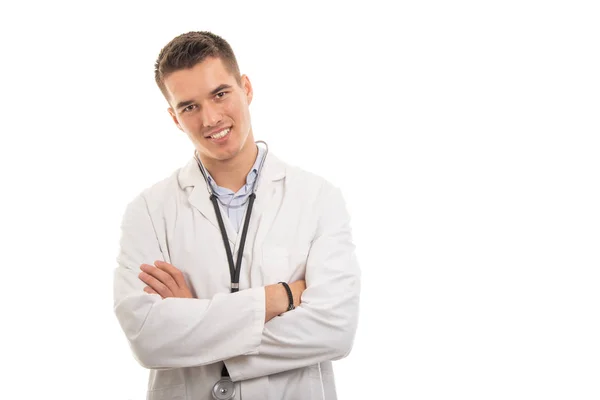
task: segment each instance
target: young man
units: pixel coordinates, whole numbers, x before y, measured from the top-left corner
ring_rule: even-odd
[[[278,399],[336,399],[331,361],[345,357],[352,347],[358,317],[360,278],[347,212],[340,191],[320,177],[283,163],[254,139],[249,114],[253,93],[249,78],[240,73],[234,54],[226,41],[210,32],[192,32],[176,37],[161,50],[155,68],[156,81],[168,103],[168,110],[176,126],[188,135],[195,148],[195,157],[171,176],[144,191],[128,205],[123,218],[119,257],[114,280],[115,313],[139,363],[150,370],[148,399]]]

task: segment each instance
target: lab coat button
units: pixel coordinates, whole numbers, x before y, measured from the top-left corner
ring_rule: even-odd
[[[234,398],[235,394],[235,388],[233,382],[228,378],[223,378],[217,382],[213,387],[212,394],[213,400],[230,400]]]

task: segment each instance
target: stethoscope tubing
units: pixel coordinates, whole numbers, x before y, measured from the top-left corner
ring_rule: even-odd
[[[264,141],[256,141],[255,144],[263,143],[265,146],[266,151],[260,162],[257,176],[253,184],[251,192],[255,194],[258,186],[257,184],[261,175],[264,164],[268,154],[269,150],[268,144]],[[206,182],[208,192],[211,197],[214,193],[208,179],[208,174],[196,150],[193,155],[197,162],[201,172]]]

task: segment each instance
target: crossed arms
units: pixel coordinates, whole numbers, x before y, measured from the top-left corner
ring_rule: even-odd
[[[163,258],[145,198],[140,196],[129,205],[123,219],[121,245],[114,283],[115,313],[137,359],[144,367],[156,369],[175,368],[205,365],[224,361],[233,381],[250,379],[341,358],[348,354],[351,349],[357,322],[360,285],[359,269],[354,254],[348,216],[341,195],[337,189],[331,189],[324,197],[320,205],[318,230],[308,254],[305,277],[306,291],[303,280],[293,283],[294,301],[299,307],[292,312],[282,314],[289,303],[282,285],[270,285],[243,290],[239,292],[218,294],[210,299],[195,299],[175,266],[157,261],[154,266],[145,263]],[[147,295],[154,292],[160,295]]]

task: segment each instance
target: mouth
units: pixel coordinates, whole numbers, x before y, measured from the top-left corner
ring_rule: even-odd
[[[225,140],[229,135],[231,131],[230,127],[222,130],[213,134],[213,135],[206,137],[210,140],[219,142]]]

